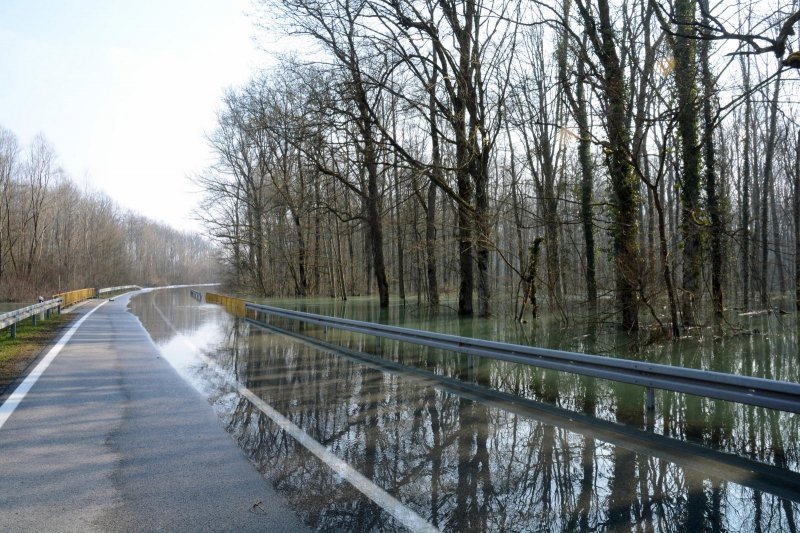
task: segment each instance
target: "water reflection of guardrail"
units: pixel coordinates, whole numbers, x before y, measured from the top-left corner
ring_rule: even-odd
[[[222,297],[220,302],[212,301],[210,292],[205,299],[212,304],[226,301],[225,308],[234,309],[236,314],[257,322],[268,323],[269,315],[337,329],[470,355],[642,386],[647,390],[647,408],[654,409],[654,389],[667,390],[796,413],[800,413],[800,384],[789,382],[615,358],[483,340],[314,314],[250,303],[234,298]]]
[[[265,330],[292,337],[312,348],[327,352],[381,372],[401,376],[406,380],[438,388],[450,394],[538,421],[542,424],[562,428],[591,439],[597,439],[639,453],[659,458],[714,478],[723,473],[726,480],[800,502],[800,474],[784,468],[694,443],[680,440],[649,430],[633,427],[520,396],[511,392],[492,389],[481,385],[349,348],[278,326],[247,320]]]
[[[55,298],[50,300],[5,313],[0,315],[0,330],[11,327],[11,337],[16,338],[16,327],[18,323],[27,318],[32,317],[32,322],[35,327],[38,314],[45,313],[47,318],[50,318],[51,310],[56,309],[60,313],[62,302],[61,298]]]

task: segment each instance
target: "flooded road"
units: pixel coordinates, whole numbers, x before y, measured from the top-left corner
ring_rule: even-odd
[[[266,329],[227,314],[222,307],[193,301],[187,288],[148,292],[132,299],[131,307],[169,362],[208,398],[239,445],[306,523],[320,530],[391,531],[419,527],[413,518],[445,531],[796,531],[800,497],[797,415],[673,394],[658,393],[656,411],[648,416],[640,388],[550,372],[514,364],[482,360],[384,341],[382,345],[365,336],[276,322],[290,333]],[[790,380],[797,372],[797,354],[786,340],[767,357],[759,344],[779,341],[751,335],[735,349],[734,366]],[[670,345],[656,349],[670,362],[729,371],[722,359]],[[475,321],[448,325],[463,335],[521,342],[500,325]],[[540,330],[538,343],[572,350],[586,338],[566,335],[564,341],[546,342]],[[369,308],[350,305],[351,318],[384,321]],[[420,317],[410,312],[401,323],[409,327],[424,327]],[[317,305],[303,310],[324,313]]]

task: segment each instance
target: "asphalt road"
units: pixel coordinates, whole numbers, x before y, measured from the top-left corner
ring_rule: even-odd
[[[126,310],[127,295],[101,306],[83,323],[0,430],[0,531],[301,531],[307,529],[233,442],[204,398],[185,382],[159,353],[137,318]],[[74,311],[83,315],[98,304],[94,301]]]

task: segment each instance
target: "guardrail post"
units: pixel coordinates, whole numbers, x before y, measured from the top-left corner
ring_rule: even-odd
[[[11,325],[11,338],[14,339],[16,338],[17,323],[16,322]]]
[[[381,355],[382,353],[382,340],[380,336],[376,336],[376,354]]]
[[[653,387],[646,387],[646,407],[648,411],[653,411],[655,408],[655,396]]]
[[[51,310],[49,307],[46,311],[46,318],[48,321],[51,317]]]
[[[35,326],[37,325],[37,315],[35,312],[32,316],[32,325]]]

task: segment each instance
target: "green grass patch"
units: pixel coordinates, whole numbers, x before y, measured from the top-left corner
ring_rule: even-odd
[[[53,314],[50,319],[37,319],[37,325],[33,327],[31,318],[27,318],[17,325],[17,331],[16,338],[11,339],[11,327],[0,330],[0,394],[4,391],[27,367],[34,358],[59,334],[63,327],[75,317],[71,314]]]

